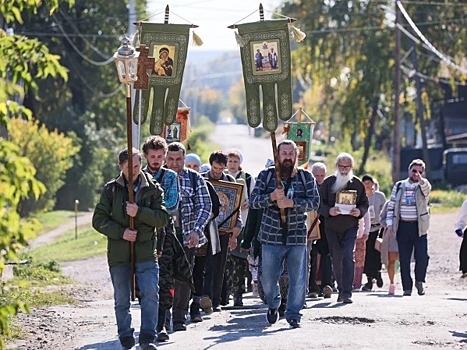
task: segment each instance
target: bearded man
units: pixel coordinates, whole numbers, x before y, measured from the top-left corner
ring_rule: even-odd
[[[262,245],[262,272],[261,281],[268,307],[267,320],[271,325],[279,319],[278,309],[282,298],[288,297],[285,315],[287,321],[293,329],[299,327],[301,316],[300,311],[305,303],[307,262],[306,255],[307,233],[306,224],[306,212],[318,209],[319,201],[319,195],[315,180],[311,173],[303,169],[297,169],[298,150],[295,142],[288,140],[284,140],[278,144],[278,153],[282,186],[278,188],[273,167],[260,171],[250,198],[250,208],[257,209],[264,209],[260,227],[259,238]],[[289,283],[288,296],[280,296],[279,280],[285,260],[289,276]],[[281,208],[286,214],[286,222],[281,222]]]
[[[347,304],[352,303],[352,283],[354,276],[354,262],[353,253],[358,229],[359,221],[368,211],[369,203],[365,192],[365,188],[361,180],[353,175],[354,158],[349,153],[340,153],[336,159],[336,164],[337,170],[334,175],[327,177],[319,189],[321,201],[320,205],[319,212],[325,219],[325,230],[331,254],[334,276],[337,282],[339,292],[337,301]],[[355,206],[347,213],[336,206],[336,197],[342,191],[351,191]]]

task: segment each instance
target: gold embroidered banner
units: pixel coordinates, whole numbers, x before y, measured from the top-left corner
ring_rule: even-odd
[[[242,43],[240,49],[246,95],[247,117],[250,127],[257,127],[262,123],[265,130],[273,133],[278,127],[278,118],[284,121],[288,120],[292,114],[291,69],[290,44],[289,38],[288,19],[283,19],[241,24],[237,25],[239,37]],[[261,120],[261,105],[263,114],[263,120]],[[260,97],[260,89],[262,93],[262,101]]]
[[[175,24],[164,24],[145,22],[139,22],[140,26],[140,43],[149,47],[149,56],[156,58],[153,67],[147,71],[149,75],[149,90],[143,90],[141,99],[142,107],[141,123],[144,123],[150,116],[150,133],[154,135],[160,135],[164,130],[164,125],[170,125],[174,123],[176,119],[179,99],[186,59],[191,25]],[[136,94],[133,117],[134,123],[138,124],[139,94]]]

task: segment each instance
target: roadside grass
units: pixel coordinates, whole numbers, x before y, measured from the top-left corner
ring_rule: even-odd
[[[64,284],[72,284],[73,282],[70,278],[64,277],[61,273],[59,264],[53,261],[46,264],[25,264],[14,266],[14,278],[6,283],[1,287],[0,300],[0,307],[11,305],[17,305],[19,309],[25,312],[29,312],[33,308],[47,307],[57,305],[70,305],[77,304],[67,291],[61,287]],[[4,341],[15,338],[20,338],[25,335],[20,326],[15,321],[13,317],[9,319],[8,326],[0,332],[0,338]]]
[[[74,229],[66,232],[55,241],[49,244],[42,245],[28,252],[28,254],[34,263],[43,263],[53,260],[59,262],[72,261],[90,258],[99,255],[105,254],[107,249],[107,238],[93,229],[89,228],[89,229],[78,231],[77,239],[75,239],[75,233]]]
[[[446,190],[433,190],[430,194],[429,198],[431,205],[431,210],[432,214],[443,213],[451,212],[455,210],[459,210],[463,202],[463,201],[467,199],[467,194],[456,191]]]
[[[39,221],[41,225],[38,231],[37,236],[42,234],[50,231],[60,226],[62,224],[74,220],[75,215],[74,211],[59,210],[57,211],[53,211],[40,213],[34,216]],[[81,216],[86,212],[78,212],[77,215]]]

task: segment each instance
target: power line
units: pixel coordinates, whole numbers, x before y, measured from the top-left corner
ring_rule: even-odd
[[[107,60],[99,62],[94,60],[90,58],[79,50],[77,47],[69,37],[57,19],[55,15],[52,15],[56,22],[59,29],[77,54],[82,58],[89,63],[96,66],[102,66],[107,65],[112,62],[114,61],[114,60],[113,56],[109,57]]]
[[[428,46],[430,50],[443,60],[447,64],[453,68],[467,75],[467,70],[453,62],[445,55],[443,54],[437,49],[431,43],[423,34],[415,24],[404,8],[400,1],[397,1],[397,5],[401,11],[401,12],[407,21],[420,39]]]

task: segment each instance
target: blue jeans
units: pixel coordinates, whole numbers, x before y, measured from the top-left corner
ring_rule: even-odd
[[[353,255],[357,233],[357,227],[351,228],[343,232],[326,231],[326,235],[330,249],[333,268],[334,277],[337,282],[339,293],[343,298],[350,298],[352,295],[352,285],[354,277],[354,264],[355,264]]]
[[[403,289],[405,291],[411,291],[413,287],[413,281],[411,277],[411,262],[412,252],[414,253],[415,265],[415,281],[420,282],[425,282],[426,273],[428,265],[429,255],[428,257],[427,235],[419,236],[418,229],[418,222],[405,222],[400,220],[397,234],[397,238],[399,253],[400,267],[400,271]]]
[[[149,343],[154,340],[156,333],[156,329],[158,318],[158,303],[159,305],[158,293],[159,267],[157,261],[150,261],[148,262],[136,263],[135,268],[135,273],[140,295],[141,322],[140,331],[140,344],[143,339]],[[109,268],[114,291],[115,313],[117,324],[119,338],[132,337],[134,330],[131,324],[132,320],[130,310],[131,287],[130,278],[130,264],[124,265],[113,266]]]
[[[306,275],[306,252],[307,254],[306,245],[292,246],[266,244],[262,244],[262,270],[261,281],[268,307],[272,309],[276,309],[280,306],[281,298],[279,284],[279,278],[282,272],[283,262],[285,260],[289,276],[289,287],[287,299],[287,307],[285,315],[287,321],[294,320],[300,321],[301,317],[300,311],[304,307],[307,280]]]

